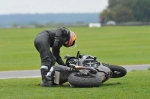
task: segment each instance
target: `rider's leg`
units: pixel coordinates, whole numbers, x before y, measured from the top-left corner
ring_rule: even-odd
[[[45,76],[51,67],[51,59],[48,54],[49,52],[48,48],[47,50],[44,50],[40,52],[41,60],[41,70],[42,82],[42,86],[50,86],[50,84],[48,80],[47,80]]]
[[[53,67],[56,61],[56,59],[54,55],[49,51],[48,54],[51,59],[51,62],[49,70],[46,75],[47,80],[52,81],[53,79],[54,68]]]
[[[41,62],[41,67],[40,71],[41,71],[42,82],[42,86],[50,86],[51,85],[48,80],[47,80],[45,76],[51,67],[51,63],[52,61],[50,55],[51,53],[49,49],[50,47],[49,41],[47,35],[44,33],[38,35],[37,36],[34,42],[36,48],[40,54]]]

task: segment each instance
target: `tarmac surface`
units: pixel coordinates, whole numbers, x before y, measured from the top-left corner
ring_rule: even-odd
[[[40,70],[20,70],[22,71],[18,70],[20,71],[0,71],[0,79],[4,79],[17,78],[34,78],[41,77],[40,72]],[[150,68],[150,64],[145,64],[141,65],[124,65],[123,68],[124,66],[127,70],[129,72],[133,70],[148,70]]]

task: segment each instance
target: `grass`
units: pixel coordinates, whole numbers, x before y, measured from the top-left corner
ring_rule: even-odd
[[[150,31],[150,26],[139,26],[135,27],[113,27],[91,28],[82,27],[78,28],[69,28],[77,34],[77,40],[78,38],[77,47],[74,49],[64,48],[64,46],[61,50],[61,56],[63,57],[65,54],[76,55],[76,53],[79,49],[83,54],[89,54],[95,56],[97,56],[100,61],[107,63],[115,64],[119,65],[138,64],[150,64],[149,58],[150,54],[150,42]],[[39,55],[35,48],[33,42],[36,35],[37,34],[42,31],[46,29],[47,28],[38,28],[34,29],[0,29],[0,71],[9,70],[26,70],[39,69],[40,67],[40,60]]]
[[[110,79],[99,87],[91,88],[70,88],[67,82],[63,86],[51,87],[45,88],[38,85],[40,82],[41,84],[41,80],[40,78],[36,78],[10,79],[0,80],[0,99],[41,99],[45,98],[56,99],[78,99],[76,98],[83,99],[150,99],[150,94],[149,96],[150,88],[150,74],[149,76],[150,71],[131,71],[133,72],[129,72],[125,77],[116,79]]]

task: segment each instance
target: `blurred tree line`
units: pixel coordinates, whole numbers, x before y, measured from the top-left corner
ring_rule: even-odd
[[[107,20],[112,20],[118,22],[127,22],[131,21],[142,22],[150,22],[150,0],[109,0],[109,5],[100,15],[100,17],[104,17]]]

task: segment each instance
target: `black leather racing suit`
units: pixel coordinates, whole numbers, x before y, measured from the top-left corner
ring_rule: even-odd
[[[64,28],[57,28],[59,29],[46,30],[42,32],[37,35],[34,41],[34,44],[36,48],[40,54],[41,60],[41,66],[43,65],[48,66],[49,70],[50,68],[50,67],[54,65],[56,61],[59,65],[64,65],[64,61],[63,63],[61,56],[60,58],[60,49],[65,41],[67,41],[69,38],[70,33],[68,29]],[[53,44],[54,46],[54,42],[58,42],[58,47],[54,47]],[[52,52],[50,51],[50,47],[52,48]]]

